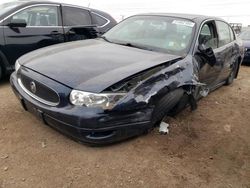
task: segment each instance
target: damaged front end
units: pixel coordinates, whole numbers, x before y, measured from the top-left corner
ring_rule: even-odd
[[[177,59],[166,63],[148,70],[142,72],[125,80],[119,82],[108,88],[103,92],[127,92],[126,96],[122,99],[114,106],[113,110],[122,111],[133,109],[134,110],[143,108],[147,106],[154,106],[157,101],[164,96],[170,92],[178,88],[182,88],[185,92],[185,94],[189,96],[191,101],[194,102],[195,92],[196,86],[203,86],[204,84],[200,83],[198,79],[198,74],[197,67],[192,63],[192,58],[187,56],[186,58],[182,59]]]

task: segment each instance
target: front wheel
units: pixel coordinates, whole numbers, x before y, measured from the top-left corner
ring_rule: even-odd
[[[233,67],[229,76],[226,81],[226,84],[224,85],[231,85],[233,82],[235,78],[237,73],[238,63],[237,61],[233,66]]]
[[[3,73],[1,65],[0,66],[0,81],[2,79]]]
[[[183,96],[184,94],[184,90],[182,89],[177,89],[173,91],[172,91],[160,99],[157,103],[154,110],[152,115],[152,119],[151,122],[155,125],[162,121],[162,120],[178,103]]]

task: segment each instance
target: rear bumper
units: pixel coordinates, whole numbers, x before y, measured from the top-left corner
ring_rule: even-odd
[[[13,90],[16,95],[21,102],[24,109],[29,112],[36,116],[41,120],[47,125],[55,129],[77,141],[94,145],[101,145],[108,144],[120,141],[139,135],[143,133],[147,130],[153,126],[150,121],[152,112],[151,108],[136,111],[122,112],[106,112],[100,109],[92,109],[81,107],[72,106],[71,104],[66,104],[64,100],[64,105],[60,105],[57,107],[53,107],[45,105],[39,102],[32,98],[23,91],[17,82],[16,72],[11,75],[10,82]]]

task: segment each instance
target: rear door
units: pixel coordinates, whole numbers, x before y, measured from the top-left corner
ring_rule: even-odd
[[[31,51],[47,46],[59,43],[64,42],[64,35],[59,12],[59,5],[51,4],[45,5],[41,5],[37,4],[37,5],[30,6],[21,10],[5,20],[4,25],[5,25],[4,29],[5,45],[5,53],[12,64],[21,56]],[[27,27],[9,27],[8,24],[15,20],[21,20],[25,20]]]
[[[98,36],[97,28],[93,23],[91,14],[89,10],[83,8],[68,6],[63,6],[62,9],[63,24],[65,32],[66,40],[68,41],[72,41],[88,39],[95,38]]]
[[[220,55],[223,60],[223,67],[222,71],[220,75],[220,81],[223,81],[227,79],[231,71],[232,66],[236,59],[237,51],[234,51],[235,47],[235,37],[233,32],[230,26],[226,23],[222,21],[216,21],[217,28],[219,37],[219,47]]]

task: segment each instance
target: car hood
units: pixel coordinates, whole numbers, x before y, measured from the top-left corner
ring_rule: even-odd
[[[20,64],[28,68],[65,85],[73,89],[98,93],[104,90],[110,86],[128,77],[140,72],[164,63],[170,61],[180,58],[179,56],[139,49],[115,44],[104,41],[101,39],[93,39],[89,40],[66,43],[41,49],[28,54],[19,59]]]

